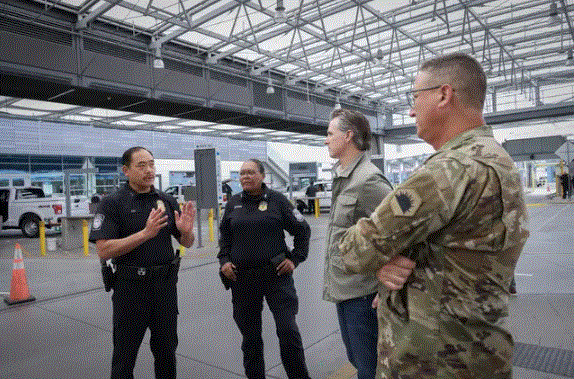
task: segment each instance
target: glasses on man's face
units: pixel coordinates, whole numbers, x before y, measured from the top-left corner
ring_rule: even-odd
[[[415,99],[416,99],[415,94],[422,91],[426,91],[435,90],[440,88],[444,85],[438,85],[440,86],[436,86],[425,88],[407,91],[406,94],[408,104],[411,109],[414,105]]]

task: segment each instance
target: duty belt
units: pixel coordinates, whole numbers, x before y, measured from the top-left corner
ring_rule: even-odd
[[[169,263],[162,265],[147,267],[142,267],[119,264],[117,266],[116,273],[117,279],[136,280],[148,280],[154,278],[161,278],[169,276],[172,272],[177,273],[178,269],[179,269],[180,257],[177,257]]]

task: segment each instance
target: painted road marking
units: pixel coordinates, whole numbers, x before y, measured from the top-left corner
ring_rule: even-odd
[[[549,204],[539,203],[529,203],[531,204],[526,204],[527,207],[539,207],[546,206]]]
[[[530,277],[534,276],[532,274],[520,273],[515,273],[515,276],[525,276]]]

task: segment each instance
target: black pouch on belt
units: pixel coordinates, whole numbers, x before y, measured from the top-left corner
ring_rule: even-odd
[[[109,263],[105,260],[100,260],[101,264],[101,269],[104,286],[106,292],[110,292],[113,287],[116,278],[115,271],[113,267],[113,263],[107,264]]]

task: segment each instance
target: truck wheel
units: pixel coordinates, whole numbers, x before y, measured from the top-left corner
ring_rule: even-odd
[[[299,201],[297,203],[297,210],[302,213],[304,213],[306,208],[305,204]]]
[[[23,234],[24,234],[24,236],[29,238],[38,237],[39,233],[39,226],[40,220],[37,216],[33,215],[30,215],[25,217],[22,221],[20,226]]]

